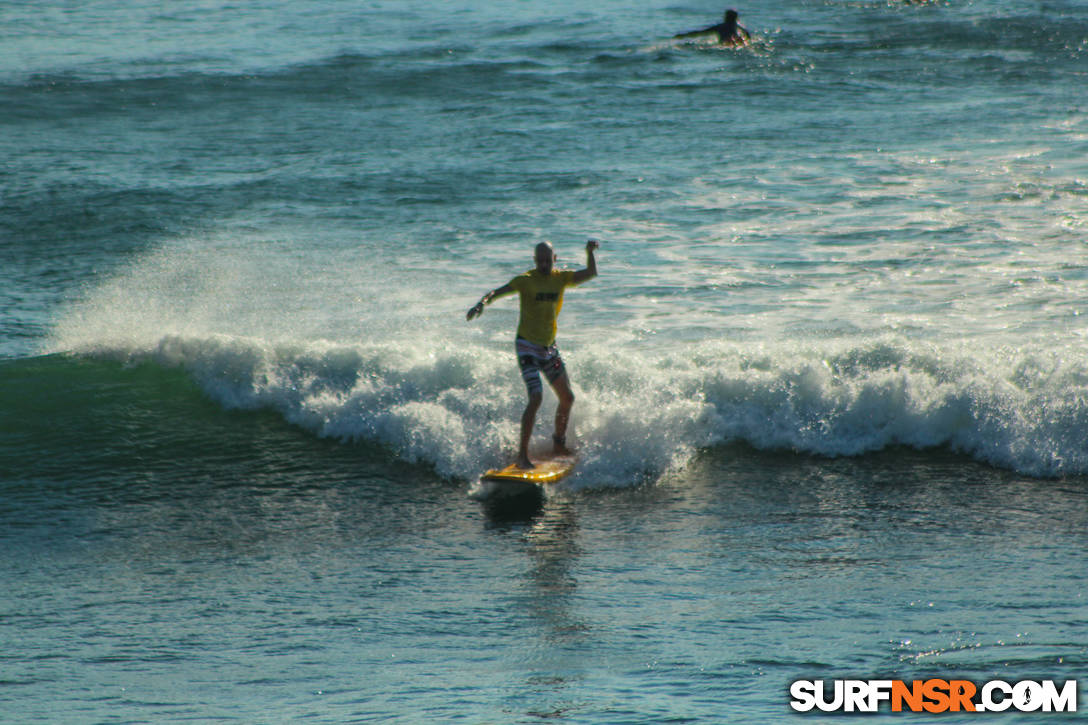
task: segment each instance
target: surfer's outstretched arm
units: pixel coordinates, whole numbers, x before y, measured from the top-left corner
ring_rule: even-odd
[[[716,25],[705,28],[691,31],[674,35],[673,38],[678,39],[694,37],[711,33],[716,32],[717,27]]]
[[[598,276],[594,252],[599,248],[599,244],[596,240],[590,239],[586,244],[587,264],[586,268],[574,272],[573,280],[575,285]]]
[[[482,297],[480,301],[469,310],[466,317],[467,320],[471,320],[482,314],[485,305],[490,303],[493,299],[515,292],[514,288],[507,284],[488,292]]]

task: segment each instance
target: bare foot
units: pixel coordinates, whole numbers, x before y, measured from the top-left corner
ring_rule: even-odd
[[[574,455],[574,451],[566,446],[565,437],[553,436],[554,448],[554,454],[558,456],[570,456]]]
[[[536,467],[534,463],[529,459],[527,455],[519,456],[519,457],[516,463],[517,467],[521,469],[530,470]]]

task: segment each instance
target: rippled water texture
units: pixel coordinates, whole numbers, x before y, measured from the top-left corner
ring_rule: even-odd
[[[132,1],[4,7],[0,42],[0,578],[0,721],[200,721],[743,722],[787,719],[789,682],[803,678],[1068,679],[1084,669],[1088,355],[1082,319],[1088,284],[1084,247],[1088,122],[1083,103],[1088,24],[1083,3],[771,2],[737,8],[754,41],[741,49],[671,37],[720,20],[718,5],[602,2],[211,2],[175,7]],[[581,267],[586,238],[600,239],[600,277],[566,294],[558,335],[577,398],[570,438],[582,454],[576,472],[541,500],[502,503],[469,497],[479,472],[511,459],[525,395],[512,354],[517,302],[500,299],[471,324],[463,316],[481,295],[529,268],[536,243],[553,240],[562,266]],[[546,444],[555,399],[547,395],[534,446]]]

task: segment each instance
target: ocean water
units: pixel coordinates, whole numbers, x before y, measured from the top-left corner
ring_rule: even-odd
[[[1081,679],[1088,663],[1088,261],[1088,4],[1078,0],[919,3],[775,0],[737,9],[754,42],[736,50],[670,36],[719,21],[723,7],[704,3],[446,2],[66,2],[0,3],[0,722],[771,722],[810,718],[789,708],[794,679]],[[500,300],[470,324],[464,313],[484,293],[530,267],[533,246],[552,240],[562,266],[581,267],[586,238],[600,239],[599,277],[567,293],[558,336],[577,397],[570,437],[581,453],[577,471],[538,501],[486,499],[476,477],[513,456],[525,394],[512,353],[517,300]],[[942,722],[1021,722],[1028,714],[941,716]],[[546,393],[534,447],[546,444],[555,399]]]

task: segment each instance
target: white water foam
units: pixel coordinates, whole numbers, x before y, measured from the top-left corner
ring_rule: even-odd
[[[982,461],[1038,476],[1088,473],[1088,364],[1064,362],[1060,356],[995,355],[983,362],[976,353],[914,349],[888,341],[833,351],[784,345],[753,350],[710,341],[656,359],[595,345],[573,351],[569,357],[577,400],[571,438],[581,450],[582,464],[570,486],[621,486],[651,480],[685,465],[698,449],[740,441],[762,449],[781,449],[828,456],[854,456],[895,446],[946,447]],[[186,369],[210,398],[227,408],[276,410],[288,421],[317,435],[348,441],[368,440],[385,445],[405,460],[430,464],[443,476],[467,480],[513,456],[523,397],[512,354],[481,345],[438,351],[389,343],[274,342],[215,334],[207,337],[166,336],[150,347],[96,351]],[[554,402],[540,413],[537,434],[543,440],[549,434]]]
[[[482,324],[465,325],[461,302],[475,286],[471,279],[454,280],[437,303],[413,288],[396,289],[378,279],[388,265],[374,265],[366,271],[309,257],[307,274],[298,274],[290,256],[250,258],[251,243],[206,250],[162,249],[147,255],[64,311],[47,350],[148,361],[188,371],[208,396],[226,408],[269,409],[317,436],[382,443],[405,460],[430,464],[440,475],[466,480],[513,457],[524,394],[508,335],[516,303],[489,312]],[[921,340],[898,336],[783,337],[776,341],[727,342],[708,332],[703,339],[672,338],[657,346],[614,343],[640,337],[631,325],[606,328],[596,317],[576,315],[579,335],[565,338],[564,351],[577,399],[570,438],[581,450],[582,462],[570,486],[619,486],[648,481],[684,466],[698,450],[740,441],[758,448],[832,456],[853,456],[897,446],[952,449],[993,465],[1041,476],[1088,474],[1088,358],[1078,336],[1050,345],[989,346],[979,337],[952,342],[946,337]],[[555,401],[549,394],[538,418],[537,439],[548,440]]]

